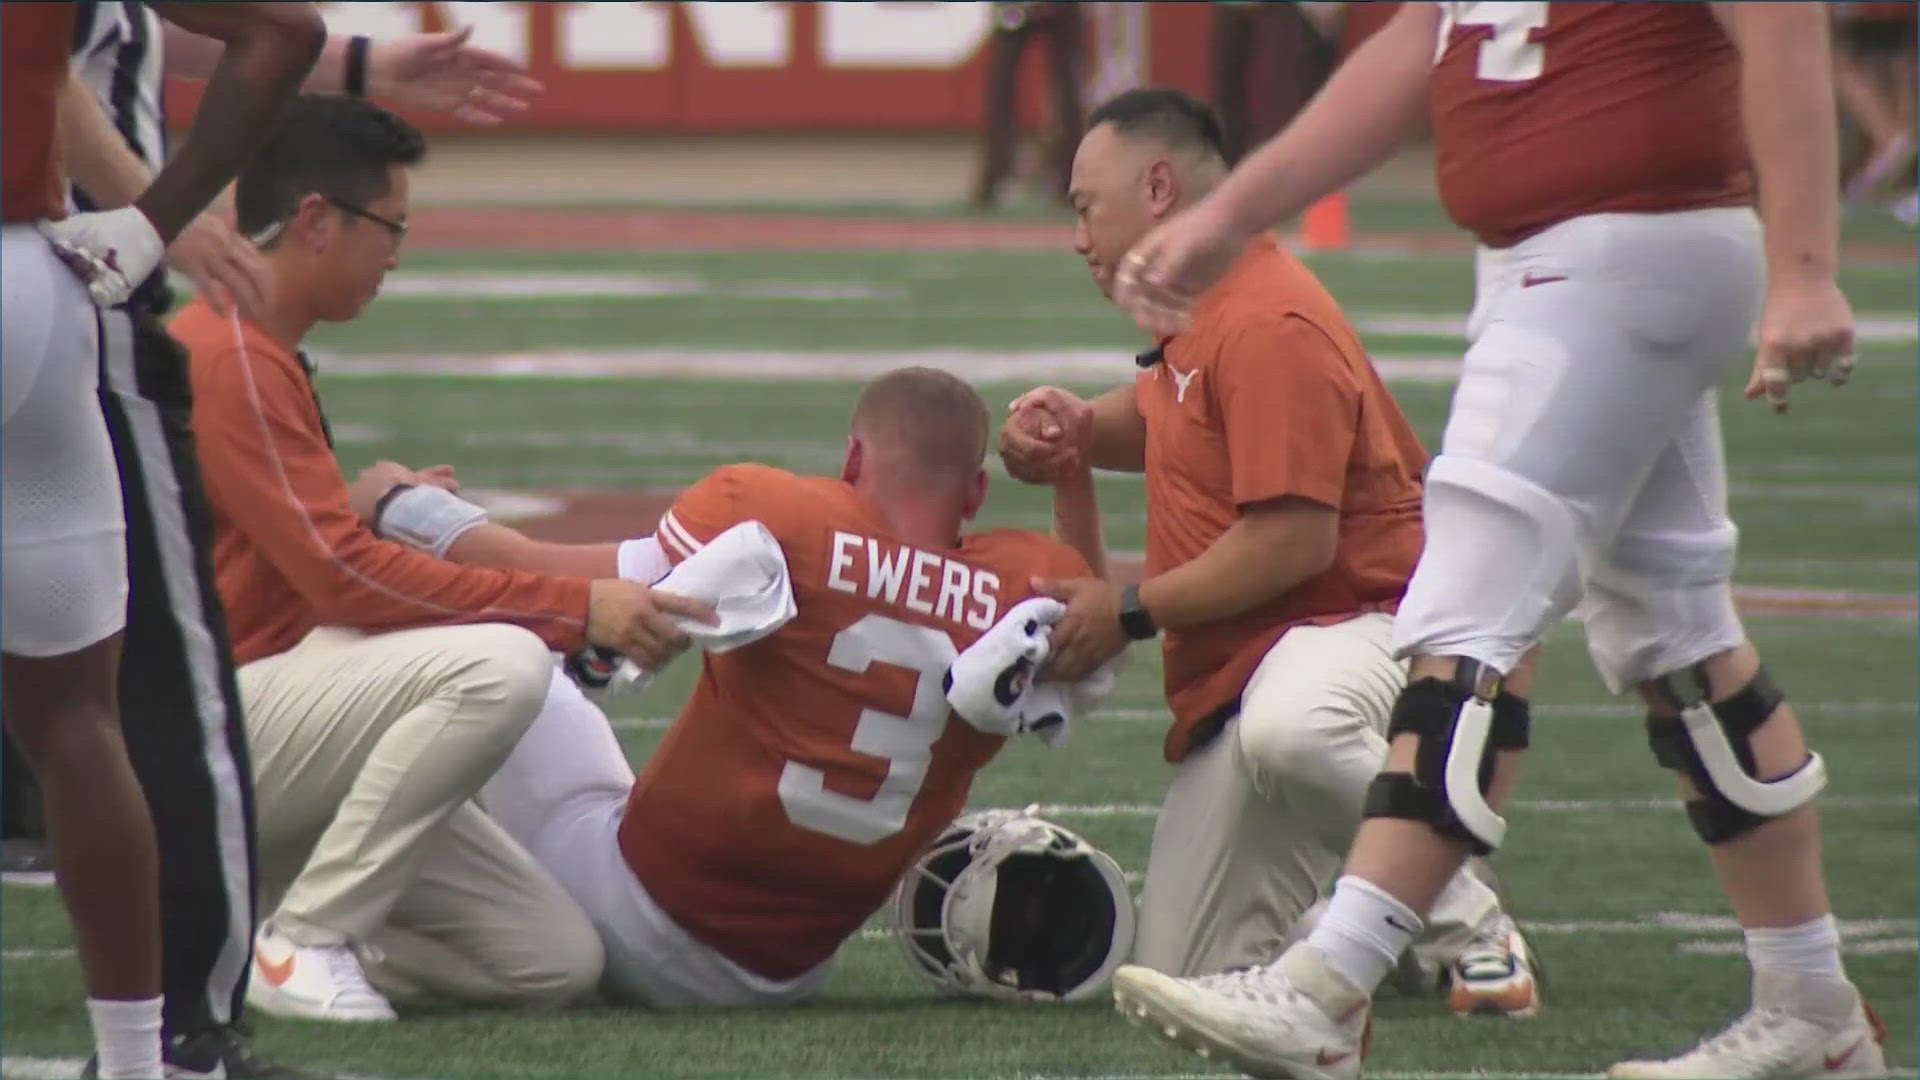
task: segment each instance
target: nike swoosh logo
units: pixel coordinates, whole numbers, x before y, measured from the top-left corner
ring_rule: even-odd
[[[1856,1039],[1847,1049],[1837,1055],[1825,1055],[1823,1061],[1826,1071],[1834,1071],[1839,1069],[1854,1055],[1864,1042],[1864,1037]]]
[[[1566,281],[1565,275],[1547,275],[1530,272],[1522,277],[1521,288],[1527,288],[1550,283]]]
[[[270,985],[278,987],[284,984],[293,974],[295,963],[295,955],[291,952],[279,962],[270,961],[267,957],[256,950],[256,961],[261,973]]]
[[[1387,924],[1404,933],[1415,934],[1419,932],[1416,927],[1407,925],[1398,920],[1393,915],[1387,915],[1383,917]]]

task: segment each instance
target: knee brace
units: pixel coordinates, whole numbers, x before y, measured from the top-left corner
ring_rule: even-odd
[[[1750,743],[1751,735],[1785,700],[1763,667],[1744,688],[1718,702],[1708,702],[1708,678],[1703,664],[1696,664],[1683,673],[1661,675],[1650,682],[1680,715],[1676,717],[1648,716],[1647,728],[1650,747],[1661,766],[1687,775],[1701,795],[1687,802],[1686,811],[1698,835],[1709,845],[1727,842],[1810,802],[1825,786],[1826,774],[1822,757],[1812,751],[1795,771],[1775,781],[1760,781]]]
[[[1526,749],[1529,740],[1530,714],[1527,701],[1501,689],[1499,674],[1475,661],[1460,659],[1454,679],[1423,678],[1410,684],[1396,703],[1388,731],[1389,740],[1403,731],[1420,736],[1413,773],[1381,772],[1370,785],[1362,813],[1367,817],[1388,817],[1423,821],[1440,834],[1466,841],[1476,854],[1487,855],[1501,843],[1507,825],[1484,798],[1491,785],[1496,751]]]

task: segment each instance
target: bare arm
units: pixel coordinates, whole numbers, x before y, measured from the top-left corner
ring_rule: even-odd
[[[553,576],[598,579],[618,577],[618,544],[568,544],[537,541],[505,525],[489,522],[464,532],[447,551],[447,560],[459,563],[525,571]]]
[[[1775,412],[1786,412],[1790,385],[1808,378],[1829,378],[1836,387],[1848,381],[1854,362],[1853,315],[1836,279],[1838,252],[1838,154],[1828,13],[1817,3],[1715,4],[1713,9],[1740,52],[1742,117],[1757,177],[1768,279],[1754,368],[1745,395],[1750,399],[1766,396]]]
[[[1139,584],[1139,600],[1160,628],[1177,630],[1230,618],[1270,601],[1331,566],[1337,541],[1338,511],[1302,498],[1287,496],[1242,506],[1239,519],[1195,559]],[[1043,677],[1071,681],[1082,678],[1125,649],[1127,641],[1119,621],[1123,591],[1113,582],[1080,578],[1072,581],[1034,580],[1035,592],[1067,602],[1067,611],[1055,625],[1051,639],[1053,648]]]
[[[1130,383],[1104,393],[1089,402],[1092,412],[1091,434],[1088,446],[1088,460],[1091,467],[1114,471],[1139,473],[1144,470],[1147,425],[1138,409],[1134,386]]]
[[[168,243],[235,177],[303,78],[325,39],[324,25],[311,3],[222,2],[218,3],[155,2],[153,6],[161,16],[188,29],[220,40],[226,44],[195,117],[188,137],[175,156],[134,203]]]
[[[1085,559],[1096,577],[1106,580],[1111,577],[1105,551],[1093,478],[1090,470],[1082,470],[1055,482],[1053,500],[1053,529],[1055,537],[1071,547]]]
[[[387,41],[372,41],[367,51],[364,92],[396,106],[441,112],[473,124],[494,125],[525,111],[543,88],[520,64],[500,54],[470,45],[471,27],[453,31],[403,35]],[[168,75],[204,80],[215,70],[220,53],[218,43],[171,25],[167,30],[165,62]],[[311,93],[345,93],[350,37],[329,37],[301,89]]]
[[[152,174],[144,162],[131,151],[122,135],[109,121],[77,69],[71,69],[59,100],[59,130],[60,146],[71,180],[89,196],[100,209],[113,209],[129,205],[147,188]]]
[[[1828,14],[1820,3],[1714,3],[1713,9],[1739,50],[1741,61],[1741,101],[1745,132],[1756,168],[1769,277],[1832,277],[1837,264],[1838,205],[1838,142]]]
[[[164,64],[166,75],[197,80],[208,80],[217,69],[224,46],[217,40],[169,23],[165,28]],[[300,87],[306,93],[344,93],[346,55],[350,37],[329,35]]]
[[[1334,559],[1338,535],[1338,511],[1298,497],[1284,497],[1242,507],[1239,519],[1197,558],[1141,583],[1140,600],[1161,628],[1174,630],[1229,618],[1271,601],[1328,568]]]
[[[133,204],[150,183],[154,174],[103,113],[97,97],[76,70],[70,70],[68,81],[61,94],[59,118],[61,148],[74,183],[87,194],[99,210],[113,210]],[[165,262],[191,279],[196,291],[223,313],[235,302],[250,316],[263,308],[267,276],[258,252],[238,236],[216,210],[197,215],[167,246]]]
[[[1251,235],[1297,213],[1323,195],[1336,191],[1380,162],[1415,128],[1427,104],[1427,81],[1439,26],[1438,5],[1411,1],[1344,63],[1292,124],[1243,161],[1207,200],[1234,223],[1239,235]]]

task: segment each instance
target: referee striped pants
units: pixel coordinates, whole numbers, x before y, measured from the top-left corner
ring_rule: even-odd
[[[120,672],[120,706],[127,751],[150,806],[159,848],[166,1032],[171,1036],[191,1035],[238,1019],[251,960],[256,874],[254,806],[245,728],[224,612],[213,581],[211,512],[197,466],[190,425],[191,397],[186,351],[166,333],[157,316],[136,306],[101,312],[100,398],[119,469],[128,530],[130,593]]]

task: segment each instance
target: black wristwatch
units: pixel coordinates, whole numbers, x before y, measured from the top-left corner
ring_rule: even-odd
[[[1126,585],[1121,591],[1118,621],[1123,632],[1130,640],[1143,640],[1155,637],[1159,631],[1151,615],[1141,602],[1139,585]]]

